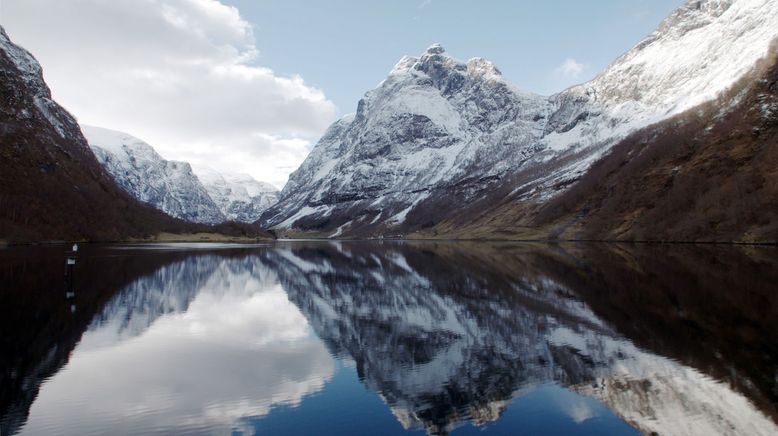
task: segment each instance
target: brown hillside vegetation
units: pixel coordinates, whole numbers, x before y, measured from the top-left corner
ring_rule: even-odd
[[[232,223],[218,226],[197,225],[178,220],[139,202],[118,187],[97,162],[73,117],[57,104],[50,101],[51,94],[40,77],[31,77],[30,72],[20,71],[7,51],[0,49],[0,242],[20,242],[50,240],[79,240],[108,241],[149,238],[162,232],[179,234],[218,233],[244,237],[270,236],[253,226]]]
[[[468,222],[450,220],[437,226],[432,232],[420,233],[415,236],[465,238],[723,242],[777,242],[778,235],[778,45],[773,44],[770,55],[759,63],[750,74],[717,99],[658,124],[638,131],[616,145],[608,155],[599,161],[576,183],[546,204],[541,204],[511,200],[509,193],[514,185],[503,187],[503,200],[488,205],[478,204],[461,211],[459,215],[475,217]],[[498,193],[487,200],[500,198]]]
[[[637,133],[616,146],[608,156],[596,164],[577,184],[545,207],[535,219],[535,223],[579,219],[563,236],[580,239],[616,239],[639,240],[773,242],[778,240],[778,65],[776,51],[755,69],[754,75],[743,79],[717,100]]]

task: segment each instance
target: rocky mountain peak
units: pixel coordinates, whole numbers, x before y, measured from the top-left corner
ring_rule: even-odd
[[[2,26],[0,26],[0,51],[2,51],[8,56],[10,60],[16,67],[29,87],[34,90],[37,95],[46,98],[50,98],[51,94],[48,87],[43,80],[42,68],[33,55],[23,48],[13,43],[10,39]]]
[[[223,173],[216,171],[211,168],[198,166],[195,170],[196,175],[200,179],[209,195],[227,218],[231,220],[250,223],[256,221],[265,210],[277,202],[279,192],[277,188],[270,184],[258,181],[248,174],[236,173]]]
[[[418,58],[405,55],[401,58],[395,66],[390,73],[390,76],[396,74],[407,73],[419,60]]]
[[[467,70],[470,75],[490,79],[502,79],[502,72],[490,61],[479,57],[477,58],[473,58],[467,61]]]
[[[425,79],[429,78],[433,80],[432,84],[436,86],[446,85],[449,80],[453,79],[455,83],[459,83],[468,78],[478,80],[499,80],[503,77],[499,69],[490,61],[479,57],[470,59],[466,62],[451,57],[441,45],[436,43],[429,47],[419,57],[405,56],[398,61],[389,76],[393,76],[406,74],[425,83]]]
[[[657,29],[657,33],[661,33],[672,32],[678,35],[682,35],[689,31],[709,24],[727,11],[733,4],[736,0],[688,0],[685,4],[672,13]]]
[[[444,47],[440,44],[439,43],[435,43],[426,49],[425,54],[432,55],[441,55],[445,53],[446,51]]]

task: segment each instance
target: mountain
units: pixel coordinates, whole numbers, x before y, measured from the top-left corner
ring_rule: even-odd
[[[775,171],[778,159],[778,43],[766,58],[758,63],[753,71],[716,99],[664,121],[638,131],[616,145],[569,189],[544,203],[528,204],[517,199],[506,187],[480,202],[476,202],[449,216],[447,222],[427,232],[426,236],[490,238],[496,235],[519,239],[543,238],[589,240],[621,240],[778,242],[778,188]]]
[[[192,222],[212,224],[227,221],[250,223],[256,221],[267,208],[277,202],[278,190],[272,185],[258,181],[246,174],[219,173],[209,168],[201,167],[194,171],[189,163],[166,160],[156,152],[152,146],[128,134],[98,127],[82,125],[82,129],[98,161],[112,176],[118,185],[134,197],[172,216]]]
[[[277,188],[269,183],[259,182],[249,175],[243,174],[220,173],[206,167],[196,167],[195,171],[197,176],[203,184],[208,194],[228,220],[250,223],[257,221],[263,212],[278,201],[279,192]]]
[[[386,80],[360,100],[356,114],[340,120],[329,129],[300,168],[292,174],[278,204],[264,213],[261,222],[289,234],[304,233],[325,236],[386,236],[422,233],[426,236],[455,235],[459,226],[475,223],[474,215],[488,222],[488,213],[509,200],[515,208],[532,209],[569,190],[601,159],[632,133],[714,100],[752,70],[756,62],[768,53],[769,45],[778,34],[778,6],[775,0],[692,0],[680,7],[651,34],[590,82],[547,98],[524,92],[506,83],[495,66],[481,58],[463,62],[450,58],[438,44],[431,47],[419,57],[403,57]],[[498,226],[488,237],[503,236]]]
[[[97,161],[73,116],[52,99],[50,90],[43,79],[41,66],[29,52],[11,42],[4,30],[0,27],[0,151],[0,242],[25,242],[47,240],[122,240],[130,238],[147,238],[163,233],[188,234],[200,232],[218,232],[239,236],[264,234],[253,226],[223,226],[219,228],[192,224],[173,218],[137,201],[118,186]]]
[[[329,231],[348,223],[353,227],[401,223],[412,207],[427,198],[438,198],[453,189],[466,190],[476,194],[496,181],[506,172],[519,166],[538,151],[537,146],[543,134],[542,121],[550,116],[553,107],[547,98],[523,92],[506,83],[495,66],[482,58],[461,62],[449,57],[440,45],[433,45],[419,58],[405,57],[398,63],[385,81],[361,100],[356,114],[341,119],[328,130],[299,169],[293,173],[282,191],[280,202],[263,214],[263,222],[282,228]]]
[[[139,139],[124,133],[97,127],[81,125],[83,132],[98,161],[113,177],[117,184],[134,197],[172,216],[192,222],[212,224],[227,221],[220,209],[207,193],[206,189],[194,173],[189,163],[165,160],[149,145]]]

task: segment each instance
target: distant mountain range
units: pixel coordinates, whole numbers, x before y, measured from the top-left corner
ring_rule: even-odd
[[[265,209],[277,201],[278,190],[270,184],[259,182],[246,174],[222,174],[208,168],[199,168],[195,172],[189,163],[165,160],[148,144],[128,134],[98,127],[82,126],[83,131],[98,160],[111,175],[120,187],[138,199],[172,216],[193,222],[213,224],[230,220],[248,223],[256,221]]]
[[[246,174],[226,173],[221,173],[206,167],[196,167],[194,171],[205,187],[208,194],[214,201],[225,217],[230,220],[249,223],[257,221],[265,210],[277,202],[280,191],[274,186],[268,183],[258,181]]]

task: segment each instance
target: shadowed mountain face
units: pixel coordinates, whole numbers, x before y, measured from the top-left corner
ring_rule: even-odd
[[[480,426],[479,431],[503,434],[518,431],[513,423],[530,419],[514,406],[551,386],[579,398],[571,405],[540,402],[543,413],[559,409],[578,433],[604,431],[608,413],[642,432],[665,434],[774,434],[778,429],[778,344],[771,332],[778,330],[778,303],[773,290],[778,278],[775,250],[730,248],[438,243],[299,243],[205,251],[96,248],[83,254],[77,269],[75,313],[62,297],[62,253],[55,251],[0,252],[0,273],[8,286],[0,292],[3,335],[0,414],[3,434],[33,434],[55,428],[65,434],[107,431],[129,432],[260,432],[273,428],[291,431],[293,424],[322,418],[332,423],[331,433],[354,431],[388,413],[397,428],[439,435]],[[353,400],[342,387],[360,382],[381,399],[365,413],[365,399]],[[336,405],[323,417],[318,399]],[[267,427],[286,416],[285,427]]]

